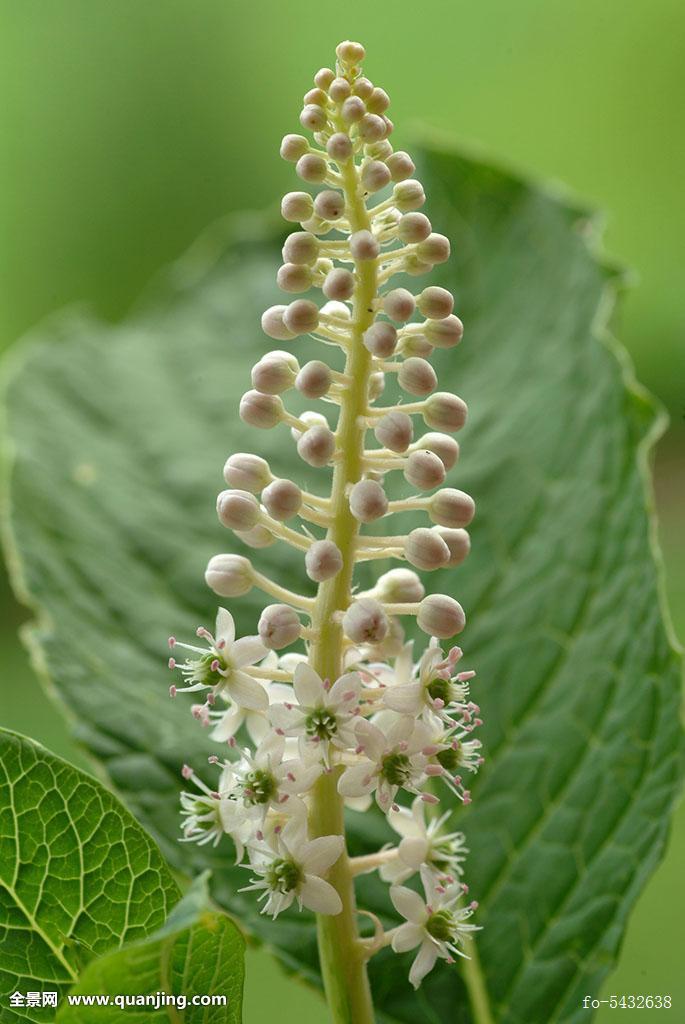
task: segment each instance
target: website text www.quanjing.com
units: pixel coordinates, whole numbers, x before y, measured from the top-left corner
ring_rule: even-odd
[[[194,1006],[227,1006],[229,1001],[226,995],[217,995],[198,994],[191,996],[158,991],[150,994],[67,994],[65,1000],[69,1006],[108,1007],[116,1007],[120,1009],[135,1007],[157,1010],[164,1007],[174,1007],[181,1010]],[[14,992],[10,998],[10,1007],[51,1006],[56,1007],[58,1003],[57,992],[47,993],[51,998],[47,1000],[43,997],[47,994],[38,992],[24,993]]]

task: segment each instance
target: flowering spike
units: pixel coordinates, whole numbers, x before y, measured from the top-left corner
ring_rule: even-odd
[[[284,243],[277,281],[287,300],[270,306],[262,316],[262,331],[283,346],[258,358],[238,411],[244,423],[263,430],[285,424],[304,464],[333,473],[329,496],[304,490],[297,481],[276,476],[262,456],[240,452],[228,457],[216,509],[220,522],[254,549],[285,541],[299,552],[317,596],[299,595],[263,574],[244,555],[224,553],[211,557],[204,576],[213,593],[230,600],[258,588],[276,600],[262,611],[255,636],[237,637],[231,612],[219,608],[215,631],[196,630],[202,646],[169,640],[169,647],[188,652],[184,663],[170,657],[169,667],[180,671],[186,685],[169,693],[202,691],[206,696],[191,712],[231,752],[228,761],[208,760],[221,774],[212,790],[186,764],[181,773],[200,793],[182,793],[183,837],[201,843],[232,837],[239,862],[247,855],[253,876],[247,886],[274,918],[294,903],[320,915],[322,968],[331,1001],[346,1006],[355,1024],[370,1024],[373,1018],[363,960],[390,942],[397,951],[421,945],[409,979],[417,986],[439,956],[452,964],[475,928],[468,920],[478,904],[463,905],[464,836],[449,829],[450,810],[440,813],[439,786],[466,806],[472,798],[462,779],[484,761],[472,732],[481,723],[468,691],[474,670],[455,672],[463,651],[439,645],[465,629],[465,612],[453,596],[427,593],[417,572],[460,565],[470,550],[467,528],[476,509],[469,495],[443,483],[459,457],[459,444],[449,435],[464,426],[468,410],[461,397],[442,391],[430,360],[435,349],[452,350],[464,335],[451,292],[438,285],[400,285],[395,276],[420,277],[450,258],[450,244],[421,210],[427,200],[410,155],[393,149],[388,95],[362,74],[363,46],[348,40],[337,46],[335,69],[320,69],[305,97],[299,121],[307,135],[288,134],[280,152],[310,189],[286,193],[280,211],[294,229]],[[357,936],[353,876],[376,868],[391,887],[391,899],[408,923],[371,941]],[[343,808],[367,806],[374,799],[400,837],[397,845],[350,862],[345,849]],[[355,564],[389,556],[411,564],[385,573],[366,592],[355,591]],[[366,530],[367,525],[398,512],[417,512],[428,518],[404,535]],[[345,365],[328,365],[324,348],[302,364],[291,349],[308,335],[318,344],[341,350]],[[412,616],[431,639],[417,661],[404,637],[400,616]],[[388,501],[383,477],[399,470],[413,491],[406,497]],[[382,406],[379,401],[389,373],[413,400]],[[332,413],[311,409],[295,416],[286,405],[293,390]],[[419,872],[426,900],[400,884]],[[413,440],[417,415],[429,431]],[[409,811],[400,792],[413,795]]]

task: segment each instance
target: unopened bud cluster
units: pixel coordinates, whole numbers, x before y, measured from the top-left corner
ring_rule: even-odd
[[[399,834],[420,837],[358,860],[390,882],[393,902],[400,915],[408,898],[401,882],[420,871],[426,894],[425,923],[415,934],[422,947],[410,975],[416,985],[439,956],[449,960],[474,926],[466,923],[473,907],[462,904],[463,836],[446,828],[447,817],[425,814],[440,800],[431,787],[441,781],[465,804],[471,799],[464,778],[481,764],[478,741],[471,734],[480,721],[468,691],[473,672],[457,671],[461,649],[439,645],[464,629],[465,613],[451,594],[427,594],[418,573],[459,566],[470,550],[468,527],[476,510],[470,496],[446,482],[460,455],[454,434],[464,425],[468,409],[462,398],[441,390],[430,355],[459,345],[463,331],[450,291],[430,284],[414,289],[394,284],[396,274],[419,277],[450,258],[450,244],[422,211],[426,197],[409,154],[393,149],[388,95],[361,74],[362,46],[348,41],[338,46],[336,70],[321,69],[305,97],[299,123],[308,134],[287,134],[280,149],[303,184],[282,199],[282,217],[299,227],[285,241],[277,282],[289,298],[263,312],[262,331],[283,346],[258,358],[239,408],[243,422],[260,429],[280,428],[306,465],[334,472],[331,493],[307,491],[295,480],[278,476],[260,455],[232,453],[224,466],[225,485],[216,502],[219,521],[254,550],[282,541],[299,551],[312,589],[303,595],[261,573],[244,554],[216,554],[206,567],[205,582],[221,598],[237,599],[257,587],[272,599],[260,616],[256,635],[236,639],[231,612],[220,609],[215,633],[198,629],[203,646],[170,643],[193,655],[169,666],[180,669],[187,685],[170,691],[201,691],[203,703],[192,705],[193,715],[229,748],[214,790],[186,767],[199,792],[183,794],[185,838],[206,842],[232,836],[240,860],[247,855],[266,911],[276,914],[295,901],[321,914],[340,914],[342,897],[324,876],[345,850],[344,836],[311,836],[312,793],[323,773],[337,772],[337,794],[357,809],[374,798]],[[321,678],[312,655],[319,639],[322,602],[331,600],[337,578],[349,579],[329,617],[341,640],[338,678]],[[390,558],[405,564],[382,575],[370,591],[354,591],[352,564]],[[417,662],[405,640],[401,620],[409,615],[431,639]],[[408,510],[424,517],[423,523],[401,536],[377,524]],[[342,440],[342,421],[351,408],[362,427],[361,448],[352,454]],[[383,482],[394,471],[409,485],[405,498],[390,501]],[[394,405],[381,405],[387,374],[394,374],[404,398]],[[293,391],[316,404],[304,413],[289,412],[287,395]],[[315,357],[303,359],[299,340],[306,335],[325,346]],[[325,359],[326,345],[343,350],[345,370],[335,370]],[[236,737],[250,742],[236,757]],[[386,940],[406,950],[406,936]],[[411,811],[398,794],[414,794]],[[428,429],[415,438],[416,420]]]

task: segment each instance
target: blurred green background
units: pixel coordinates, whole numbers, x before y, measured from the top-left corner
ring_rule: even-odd
[[[120,318],[155,271],[181,253],[207,224],[231,210],[268,206],[293,183],[291,168],[278,159],[281,134],[296,130],[300,99],[317,67],[330,63],[339,38],[359,38],[367,46],[369,75],[390,92],[399,143],[410,145],[412,125],[420,122],[455,135],[534,176],[560,181],[608,214],[606,248],[635,271],[635,288],[625,297],[616,329],[635,361],[640,379],[669,407],[672,425],[656,452],[656,486],[672,613],[680,636],[685,635],[685,343],[685,290],[682,282],[685,224],[681,171],[685,163],[685,5],[679,0],[435,0],[319,5],[298,0],[260,0],[252,5],[220,0],[0,0],[0,181],[1,269],[0,346],[6,347],[45,315],[69,303],[85,303],[105,318]],[[620,962],[604,993],[673,993],[673,1019],[684,1020],[685,984],[682,969],[682,864],[685,857],[685,813],[680,809],[667,858],[638,905]],[[0,585],[3,662],[0,719],[83,764],[59,718],[38,689],[15,633],[26,614],[13,602],[4,577]],[[245,1022],[258,1024],[277,1011],[282,1024],[313,1024],[325,1018],[317,996],[285,980],[263,953],[252,952],[248,966]],[[597,1019],[614,1019],[608,1008]],[[658,1011],[632,1011],[643,1018]]]

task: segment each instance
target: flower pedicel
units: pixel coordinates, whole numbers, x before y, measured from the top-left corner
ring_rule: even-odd
[[[468,690],[473,671],[456,671],[462,650],[441,645],[464,628],[464,611],[451,595],[427,594],[416,572],[460,565],[468,553],[473,500],[461,490],[442,486],[460,453],[452,434],[465,423],[467,408],[461,397],[440,391],[430,354],[459,345],[463,331],[448,290],[431,285],[412,291],[393,280],[400,273],[417,279],[449,258],[450,246],[421,210],[426,199],[409,154],[392,150],[388,95],[362,75],[363,46],[347,41],[337,47],[337,70],[321,69],[305,97],[300,123],[313,137],[286,135],[280,149],[304,185],[282,199],[283,218],[300,226],[287,239],[277,280],[289,300],[265,310],[263,332],[283,346],[258,360],[239,409],[242,420],[258,429],[288,428],[302,460],[312,467],[333,467],[330,494],[314,493],[274,474],[265,459],[245,452],[230,455],[223,470],[227,488],[217,498],[218,519],[254,549],[282,541],[301,552],[307,576],[317,585],[314,597],[293,592],[260,572],[243,555],[217,554],[208,563],[205,579],[215,594],[230,601],[257,587],[275,599],[261,614],[255,636],[236,638],[231,612],[219,609],[215,636],[202,627],[196,631],[207,647],[170,643],[189,652],[185,662],[169,659],[188,685],[169,692],[201,691],[205,703],[192,705],[193,715],[229,748],[227,758],[211,757],[219,773],[214,792],[185,765],[182,773],[197,789],[182,795],[184,839],[216,843],[227,834],[249,872],[245,890],[258,892],[263,911],[275,916],[294,904],[316,912],[321,968],[333,1020],[347,1024],[371,1024],[374,1018],[365,962],[381,947],[417,951],[409,976],[416,987],[439,959],[455,960],[476,927],[468,922],[477,904],[465,902],[464,839],[437,806],[441,783],[466,804],[471,800],[466,779],[483,761],[473,731],[481,722]],[[377,919],[374,939],[359,936],[354,878],[375,869],[390,886],[390,900],[406,922],[386,933]],[[343,807],[364,808],[376,801],[401,841],[353,859],[346,852]],[[289,346],[304,335],[343,351],[343,371],[328,366],[320,351],[302,366]],[[408,510],[425,515],[428,521],[403,535],[364,532],[363,526]],[[409,564],[384,573],[365,593],[355,591],[354,565],[389,558]],[[416,663],[400,622],[411,616],[431,639]],[[388,500],[383,478],[398,471],[413,491],[401,500]],[[298,416],[289,413],[283,396],[293,389],[320,406]],[[394,375],[407,399],[391,406],[380,403],[387,375]],[[254,746],[238,751],[235,733],[243,726]],[[323,302],[298,296],[319,288]],[[417,417],[429,430],[414,438]],[[423,896],[403,884],[420,880]],[[301,650],[277,654],[299,641]],[[338,412],[333,423],[320,410]]]

